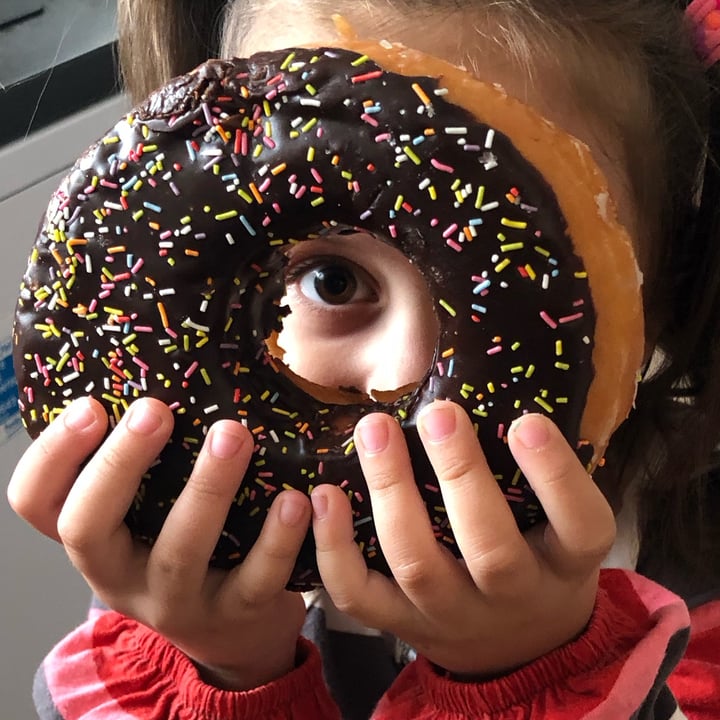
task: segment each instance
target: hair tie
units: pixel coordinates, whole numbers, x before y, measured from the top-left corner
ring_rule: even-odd
[[[687,7],[685,13],[692,25],[694,46],[699,57],[706,67],[713,65],[720,59],[720,0],[693,0]]]

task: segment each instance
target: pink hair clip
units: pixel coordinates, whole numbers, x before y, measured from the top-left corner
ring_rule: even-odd
[[[693,27],[695,48],[701,61],[708,67],[720,60],[720,0],[694,0],[686,7],[686,16],[690,21]]]

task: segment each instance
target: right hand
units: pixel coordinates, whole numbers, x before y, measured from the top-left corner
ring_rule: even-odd
[[[229,690],[247,690],[275,680],[295,668],[296,645],[306,610],[301,595],[284,590],[311,520],[310,500],[299,491],[283,491],[271,506],[260,536],[243,562],[229,573],[207,567],[232,502],[252,454],[253,440],[249,431],[236,421],[222,419],[211,427],[188,482],[170,512],[152,549],[132,538],[124,520],[143,476],[169,439],[173,425],[173,414],[162,402],[148,398],[137,400],[84,467],[80,468],[105,437],[108,419],[99,402],[85,398],[76,401],[37,438],[18,463],[8,489],[8,499],[15,512],[43,533],[61,542],[69,557],[96,594],[110,607],[158,631],[194,661],[206,682]]]

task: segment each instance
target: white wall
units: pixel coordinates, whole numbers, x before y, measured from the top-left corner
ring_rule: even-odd
[[[51,646],[85,617],[90,595],[82,580],[71,567],[61,548],[26,525],[13,514],[3,493],[0,500],[0,713],[3,718],[22,720],[36,716],[31,701],[32,679],[37,666]],[[8,358],[13,312],[19,286],[40,219],[51,195],[64,173],[85,148],[118,120],[126,109],[124,98],[116,98],[96,105],[28,138],[0,149],[0,396],[12,379],[8,374]],[[5,487],[15,464],[29,442],[23,429],[18,429],[17,411],[0,406],[0,469]]]

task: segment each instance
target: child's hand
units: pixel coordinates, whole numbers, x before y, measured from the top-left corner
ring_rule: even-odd
[[[143,475],[169,439],[173,423],[172,412],[158,400],[138,400],[84,468],[78,468],[104,437],[107,421],[100,403],[82,398],[50,425],[26,452],[16,468],[7,494],[15,512],[46,534],[62,542],[70,558],[99,597],[112,608],[154,628],[194,660],[207,681],[229,689],[250,689],[282,676],[294,668],[296,643],[305,616],[302,596],[284,590],[309,524],[311,512],[309,499],[297,491],[283,492],[271,507],[261,535],[243,563],[228,574],[208,568],[208,563],[253,450],[252,435],[236,421],[221,421],[212,426],[187,485],[173,507],[152,549],[133,540],[123,521]]]
[[[576,638],[588,623],[595,603],[600,562],[613,542],[615,527],[612,511],[555,426],[542,416],[528,415],[513,425],[508,438],[511,450],[546,510],[549,522],[522,536],[504,497],[487,466],[469,418],[462,409],[449,402],[436,402],[421,415],[420,434],[439,481],[445,505],[464,561],[460,562],[436,542],[428,515],[415,485],[402,431],[388,415],[371,415],[358,422],[355,439],[370,493],[380,543],[394,576],[394,581],[368,569],[354,541],[350,505],[341,489],[325,485],[313,490],[314,528],[321,577],[335,604],[365,624],[395,633],[434,663],[454,673],[479,677],[508,672]]]

